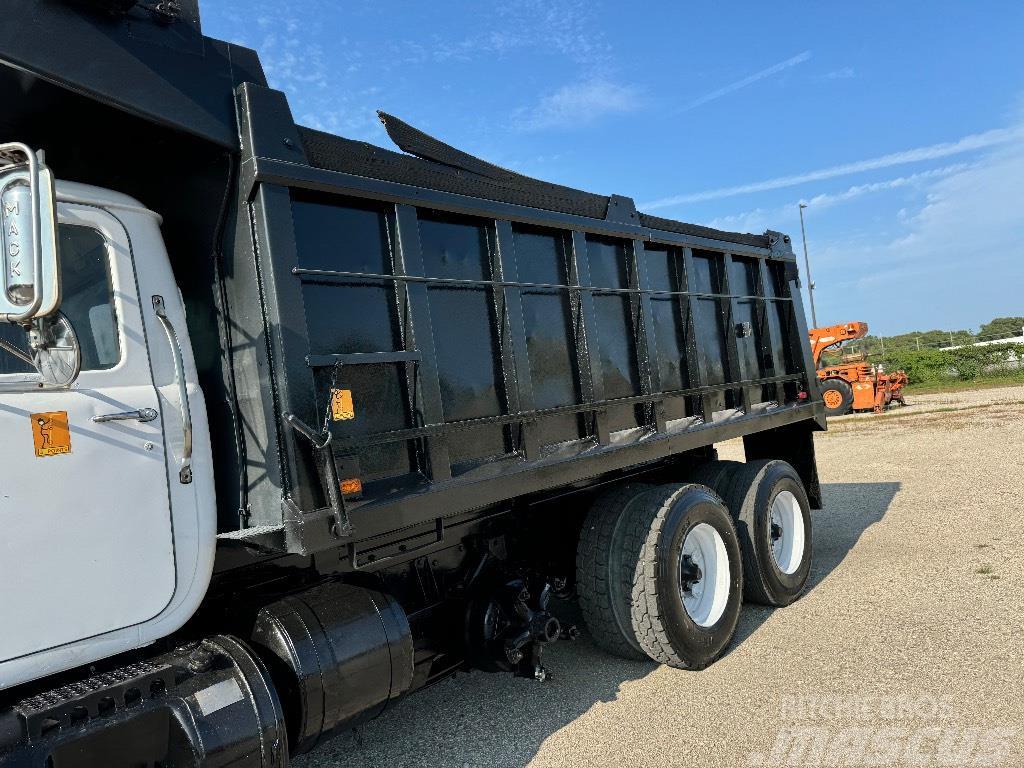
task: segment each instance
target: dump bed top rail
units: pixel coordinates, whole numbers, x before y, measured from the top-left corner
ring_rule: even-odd
[[[418,186],[579,216],[636,225],[681,234],[763,248],[770,247],[768,236],[723,231],[637,212],[631,200],[625,197],[599,195],[528,177],[487,163],[422,132],[393,116],[380,112],[380,117],[390,137],[407,155],[307,128],[298,127],[309,163],[314,167]]]

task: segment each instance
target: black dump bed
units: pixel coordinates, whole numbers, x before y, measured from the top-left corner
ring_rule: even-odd
[[[455,150],[388,115],[380,115],[403,154],[293,126],[283,95],[246,84],[239,99],[250,124],[242,147],[246,199],[252,200],[258,259],[276,275],[264,288],[267,308],[289,327],[280,339],[280,373],[291,401],[280,403],[316,430],[327,429],[346,509],[359,539],[614,473],[718,441],[815,417],[814,380],[789,237],[778,234],[742,235],[644,216],[627,197],[595,195],[520,176]],[[298,528],[293,547],[316,549],[319,545]]]
[[[299,127],[293,120],[284,94],[267,88],[254,53],[201,36],[197,18],[155,19],[141,6],[102,20],[80,6],[13,0],[40,27],[63,24],[60,47],[0,34],[0,57],[13,66],[0,77],[0,88],[37,107],[35,122],[3,123],[4,137],[51,145],[56,173],[133,193],[161,213],[190,314],[190,332],[211,410],[223,534],[272,550],[310,553],[350,541],[353,566],[371,558],[376,541],[406,537],[412,547],[445,535],[445,522],[461,514],[617,475],[728,439],[772,430],[809,429],[824,424],[789,237],[730,233],[646,215],[627,197],[592,194],[518,175],[456,150],[388,115],[380,116],[401,153]],[[61,136],[43,116],[66,89],[65,111],[101,136],[117,135],[121,152],[101,155],[102,166],[60,150]],[[131,173],[150,157],[173,164],[168,173]],[[113,175],[108,168],[128,157],[132,168]],[[82,68],[75,59],[87,47],[92,67]]]

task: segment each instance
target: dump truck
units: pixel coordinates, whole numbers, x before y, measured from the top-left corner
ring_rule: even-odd
[[[862,353],[844,354],[839,361],[825,361],[824,354],[827,350],[840,347],[850,341],[864,338],[868,332],[867,322],[854,321],[826,327],[809,329],[809,337],[813,358],[821,386],[826,415],[834,417],[857,411],[872,411],[880,414],[893,403],[906,405],[903,389],[908,383],[908,378],[904,370],[886,372],[881,364],[869,364],[867,356]]]
[[[801,596],[811,564],[811,510],[821,506],[812,435],[826,424],[789,236],[725,232],[640,213],[628,196],[592,194],[506,171],[382,113],[398,152],[296,125],[285,94],[269,87],[256,52],[202,35],[197,0],[7,0],[0,36],[0,190],[3,258],[0,316],[0,765],[63,768],[87,766],[275,766],[384,711],[399,698],[464,669],[525,676],[523,695],[550,675],[542,651],[578,635],[565,606],[576,600],[590,637],[610,653],[696,671],[713,662],[731,642],[743,600],[782,607]],[[717,461],[716,443],[742,438],[746,462]]]

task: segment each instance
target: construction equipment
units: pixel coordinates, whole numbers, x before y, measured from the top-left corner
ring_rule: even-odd
[[[826,350],[866,336],[868,332],[868,326],[866,322],[855,321],[827,327],[810,329],[809,334],[813,359],[822,388],[827,416],[839,416],[854,411],[872,410],[880,414],[893,400],[904,406],[903,389],[908,381],[905,372],[901,370],[887,374],[881,365],[869,364],[864,353],[844,355],[840,364],[822,366],[822,356]]]

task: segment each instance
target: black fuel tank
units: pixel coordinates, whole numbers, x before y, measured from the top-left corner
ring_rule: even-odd
[[[409,690],[413,677],[413,640],[407,617],[394,598],[376,591],[341,583],[330,583],[280,600],[260,609],[250,641],[270,670],[285,709],[292,755],[308,751],[332,734],[379,715],[389,703]]]

